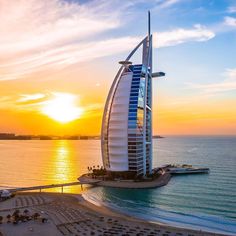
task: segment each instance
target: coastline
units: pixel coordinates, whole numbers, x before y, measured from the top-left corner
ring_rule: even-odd
[[[83,232],[88,232],[84,235],[112,235],[112,232],[118,232],[122,234],[131,235],[181,235],[185,236],[190,235],[198,236],[203,235],[208,236],[225,235],[227,234],[212,233],[203,231],[181,228],[172,226],[158,222],[150,222],[134,217],[129,216],[104,206],[97,206],[83,198],[81,194],[57,193],[49,193],[43,192],[41,193],[29,192],[17,194],[14,198],[0,203],[0,215],[5,216],[16,209],[24,210],[26,208],[33,212],[37,211],[44,215],[48,218],[49,222],[45,224],[30,221],[25,223],[23,222],[17,225],[7,224],[5,221],[0,227],[0,231],[4,235],[35,235],[28,231],[33,229],[36,235],[47,235],[46,232],[50,232],[50,235],[71,235],[75,234],[79,235]]]
[[[109,210],[110,214],[111,213],[117,212],[116,213],[119,217],[131,219],[135,221],[140,222],[147,224],[151,224],[152,226],[156,225],[165,229],[169,231],[178,232],[182,229],[184,234],[186,233],[190,235],[204,235],[208,236],[215,235],[215,236],[220,235],[235,235],[235,233],[234,232],[230,232],[230,228],[227,233],[224,229],[218,230],[220,229],[214,229],[214,231],[212,227],[207,227],[204,229],[198,229],[198,227],[194,227],[197,225],[194,225],[188,226],[184,224],[180,225],[176,224],[178,221],[173,222],[169,221],[165,222],[161,220],[157,219],[152,220],[148,217],[143,218],[141,214],[136,216],[135,217],[134,212],[126,212],[116,207],[110,206],[106,204],[101,203],[101,204],[92,199],[90,199],[86,197],[82,194],[82,198],[83,197],[85,201],[89,203],[88,206],[96,209],[101,208],[99,209],[104,209]],[[177,235],[179,234],[175,234],[173,235]]]

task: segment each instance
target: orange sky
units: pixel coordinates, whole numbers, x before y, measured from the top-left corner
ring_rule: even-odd
[[[89,82],[90,76],[84,75],[84,81],[81,85],[76,83],[74,86],[67,87],[73,78],[69,78],[62,90],[60,81],[53,81],[37,82],[28,84],[28,80],[14,81],[8,81],[0,83],[1,98],[0,103],[0,132],[14,132],[20,134],[34,134],[71,135],[75,134],[90,135],[100,135],[102,113],[104,104],[108,90],[109,84],[96,84]],[[185,101],[183,97],[180,99],[174,96],[167,96],[161,91],[164,80],[156,92],[154,89],[153,118],[153,124],[154,134],[159,134],[163,135],[170,134],[182,134],[184,135],[191,134],[236,134],[235,122],[236,118],[236,109],[231,109],[236,106],[236,101],[232,99],[215,98],[210,96],[196,97],[192,97]],[[76,106],[82,108],[83,112],[79,118],[67,123],[61,123],[49,117],[42,112],[42,108],[48,101],[53,99],[53,92],[58,92],[64,94],[73,94],[78,100]],[[44,89],[47,87],[55,88],[54,90]],[[41,95],[44,98],[36,98]],[[63,77],[61,80],[66,81]]]

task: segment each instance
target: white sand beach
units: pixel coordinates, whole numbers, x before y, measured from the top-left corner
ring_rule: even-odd
[[[126,235],[135,235],[139,236],[144,235],[160,235],[165,236],[184,235],[188,236],[195,235],[215,235],[217,234],[196,231],[194,230],[182,229],[160,224],[149,223],[132,217],[122,215],[104,207],[98,207],[84,200],[81,195],[72,194],[50,193],[24,193],[22,194],[18,194],[13,198],[0,203],[0,215],[4,217],[3,222],[0,226],[0,231],[3,236],[7,236],[48,235],[53,235],[57,236],[68,235]],[[39,213],[41,217],[37,220],[32,220],[25,222],[21,222],[17,224],[7,223],[7,219],[6,216],[13,213],[17,208],[22,213],[26,208],[30,214]],[[48,222],[42,223],[41,218],[48,218]]]
[[[98,207],[84,200],[81,195],[77,194],[45,193],[35,193],[31,192],[18,194],[13,198],[3,202],[0,202],[0,215],[3,216],[3,221],[0,225],[0,236],[22,236],[33,235],[37,236],[50,235],[60,236],[73,235],[101,235],[99,236],[108,235],[139,236],[143,235],[148,236],[154,235],[167,236],[198,236],[202,235],[207,236],[220,235],[218,234],[210,233],[193,230],[178,228],[162,224],[156,224],[147,222],[134,218],[122,215],[104,207]],[[13,213],[17,208],[22,214],[26,208],[31,215],[37,212],[41,216],[36,220],[32,220],[25,222],[19,222],[18,224],[8,223],[6,216]],[[42,218],[48,219],[47,223],[42,223]]]

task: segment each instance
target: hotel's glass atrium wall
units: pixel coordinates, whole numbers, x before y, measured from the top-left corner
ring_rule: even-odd
[[[143,158],[144,154],[143,140],[144,130],[144,123],[143,125],[144,117],[144,109],[147,109],[146,115],[147,119],[146,124],[146,142],[150,141],[151,131],[150,133],[151,125],[151,115],[150,106],[149,106],[148,110],[144,104],[145,88],[145,74],[142,72],[146,70],[143,65],[134,65],[129,67],[133,74],[130,93],[129,111],[128,116],[128,150],[129,170],[134,171],[139,175],[143,174],[144,168]],[[149,173],[149,167],[151,159],[151,155],[152,155],[149,142],[146,145],[146,165],[147,173]],[[150,105],[150,95],[151,97],[150,90],[150,82],[147,91],[147,104]]]

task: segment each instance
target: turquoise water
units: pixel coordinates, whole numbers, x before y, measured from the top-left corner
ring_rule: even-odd
[[[170,137],[162,139],[154,140],[154,166],[158,166],[169,163],[191,164],[195,166],[202,166],[210,168],[210,174],[181,176],[176,176],[172,178],[168,185],[158,189],[140,190],[125,190],[110,188],[98,188],[90,189],[88,192],[84,193],[84,197],[97,204],[106,205],[124,213],[137,216],[152,221],[158,221],[172,225],[216,232],[222,232],[236,235],[236,137]]]

